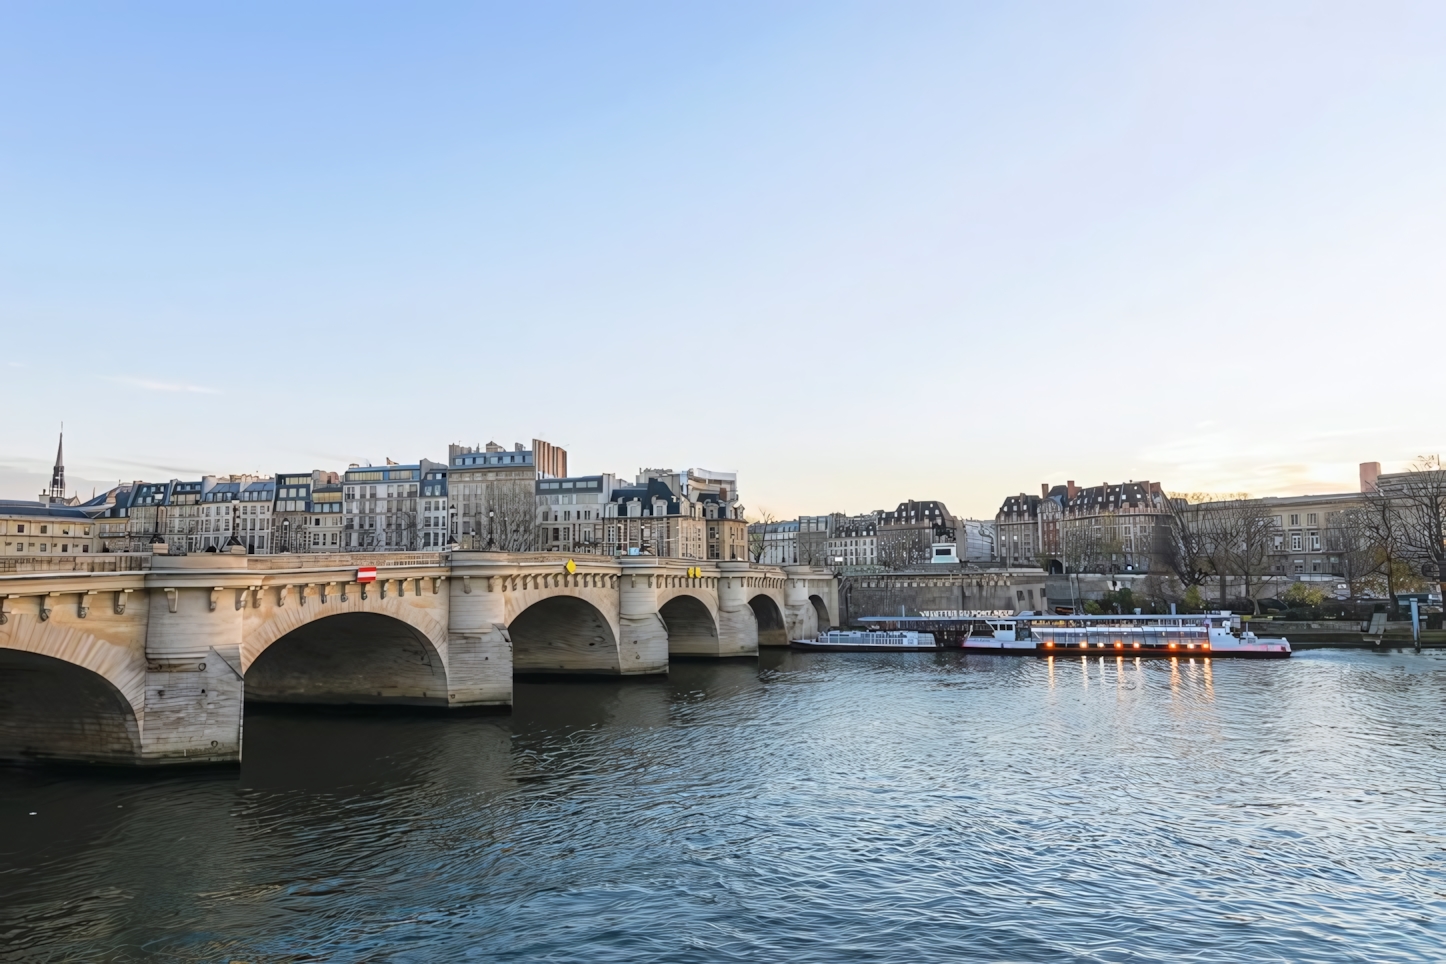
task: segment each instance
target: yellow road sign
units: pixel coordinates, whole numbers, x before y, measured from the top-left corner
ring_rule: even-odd
[[[570,574],[575,573],[577,568],[574,561],[572,559],[568,559],[565,565],[566,571]]]

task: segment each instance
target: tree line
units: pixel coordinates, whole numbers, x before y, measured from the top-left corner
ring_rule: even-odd
[[[1366,594],[1383,595],[1394,612],[1397,594],[1441,582],[1446,559],[1446,467],[1439,456],[1421,456],[1404,473],[1381,480],[1380,484],[1362,495],[1358,505],[1329,514],[1320,530],[1323,550],[1337,559],[1333,571],[1354,599]],[[1165,563],[1189,595],[1203,598],[1213,589],[1222,608],[1228,608],[1232,588],[1259,613],[1260,600],[1273,578],[1292,574],[1271,572],[1278,553],[1294,551],[1276,541],[1284,538],[1285,529],[1275,524],[1276,509],[1265,502],[1238,495],[1224,497],[1171,493],[1167,501],[1170,522],[1161,548]]]

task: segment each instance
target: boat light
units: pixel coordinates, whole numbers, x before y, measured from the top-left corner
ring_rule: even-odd
[[[1122,648],[1122,643],[1116,640],[1115,644],[1115,648],[1120,649]]]
[[[1178,645],[1178,644],[1173,642],[1169,644],[1169,648],[1172,649],[1176,649]]]
[[[1053,648],[1054,644],[1052,641],[1050,642],[1046,642],[1046,648]]]
[[[1132,647],[1137,649],[1141,648],[1141,644],[1139,642],[1135,642]]]

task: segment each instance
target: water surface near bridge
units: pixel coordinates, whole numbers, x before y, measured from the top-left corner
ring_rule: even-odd
[[[1446,656],[1315,651],[1281,662],[1054,661],[947,654],[766,654],[757,661],[674,664],[669,679],[520,684],[510,718],[249,712],[240,770],[113,774],[0,769],[0,958],[18,961],[431,961],[464,959],[577,961],[1336,960],[1446,959]]]

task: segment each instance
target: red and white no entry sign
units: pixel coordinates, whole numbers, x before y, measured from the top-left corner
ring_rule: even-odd
[[[357,571],[357,579],[358,583],[368,583],[375,582],[377,577],[377,572],[376,567],[360,567]]]

